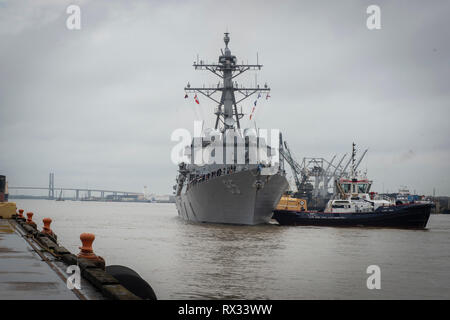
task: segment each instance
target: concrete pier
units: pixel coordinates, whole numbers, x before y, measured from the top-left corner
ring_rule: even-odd
[[[99,263],[95,261],[78,257],[57,243],[55,237],[49,236],[33,227],[22,218],[15,217],[11,219],[0,219],[0,300],[102,300],[106,299],[121,300],[133,300],[140,299],[120,284],[118,280],[105,272],[105,263]],[[80,276],[80,288],[68,288],[67,279],[73,275],[73,271],[68,270],[68,266],[78,266]]]
[[[0,299],[78,299],[74,292],[68,290],[66,284],[55,272],[38,254],[16,229],[9,221],[0,219],[0,258],[1,262],[0,267]]]

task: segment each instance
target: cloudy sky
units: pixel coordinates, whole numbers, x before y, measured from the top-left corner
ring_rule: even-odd
[[[265,68],[257,75],[260,82],[267,82],[271,88],[271,99],[258,105],[255,117],[258,127],[281,129],[298,159],[314,156],[329,158],[351,152],[351,142],[370,150],[360,168],[367,169],[377,191],[393,191],[404,185],[420,193],[450,195],[450,89],[450,29],[448,25],[449,1],[242,1],[126,1],[0,0],[0,172],[7,175],[11,185],[44,186],[48,184],[48,172],[55,172],[55,187],[89,187],[141,191],[146,184],[152,192],[169,194],[174,183],[177,168],[170,160],[170,152],[175,143],[170,141],[171,132],[178,127],[192,130],[194,120],[204,117],[209,125],[213,124],[213,105],[200,97],[200,107],[190,98],[185,100],[183,88],[188,81],[197,85],[218,83],[212,74],[194,70],[192,64],[197,55],[210,62],[216,61],[223,44],[223,32],[229,30],[231,38],[230,48],[240,61],[256,62],[256,52]],[[81,7],[81,30],[68,30],[66,9],[71,3]],[[372,3],[381,7],[381,30],[368,30],[366,9]],[[250,73],[239,82],[252,85],[256,74]],[[242,104],[244,111],[250,112],[252,100]]]

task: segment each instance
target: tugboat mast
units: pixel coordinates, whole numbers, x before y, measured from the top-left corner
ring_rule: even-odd
[[[352,146],[352,161],[351,178],[353,179],[355,178],[356,172],[355,160],[356,154],[356,145],[353,141]]]
[[[237,64],[237,60],[236,56],[232,55],[228,45],[230,40],[229,33],[226,32],[224,38],[225,47],[220,56],[218,64],[205,64],[201,61],[194,62],[193,66],[197,70],[209,70],[223,80],[218,83],[216,88],[211,87],[207,88],[192,88],[189,83],[184,89],[187,92],[194,93],[198,92],[218,104],[215,114],[217,115],[215,126],[217,130],[219,126],[220,121],[223,125],[223,131],[235,128],[235,123],[240,130],[240,120],[244,115],[241,107],[241,112],[238,112],[238,104],[257,92],[270,91],[266,83],[263,88],[256,84],[254,88],[239,86],[233,79],[245,72],[249,70],[260,70],[262,66],[257,61],[257,64]],[[221,96],[220,101],[214,98],[213,95],[218,92],[221,92]],[[239,93],[241,95],[237,101],[235,93]]]

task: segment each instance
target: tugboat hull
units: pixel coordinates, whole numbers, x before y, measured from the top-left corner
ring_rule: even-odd
[[[315,226],[355,227],[384,227],[401,228],[422,229],[426,227],[431,212],[432,204],[409,204],[403,205],[387,207],[381,207],[372,212],[356,213],[357,212],[349,213],[303,212],[297,212],[278,210],[274,211],[273,219],[277,220],[279,224],[284,225]]]

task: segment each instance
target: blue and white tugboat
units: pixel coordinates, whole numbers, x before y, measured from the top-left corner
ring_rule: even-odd
[[[421,229],[426,227],[431,211],[432,203],[418,203],[396,204],[394,199],[376,199],[373,192],[369,194],[372,182],[365,177],[358,175],[355,169],[355,144],[353,144],[352,161],[352,167],[349,177],[341,178],[335,182],[336,188],[336,194],[328,203],[323,212],[311,211],[275,210],[273,217],[280,225],[340,226],[357,227],[382,227],[405,228]]]

